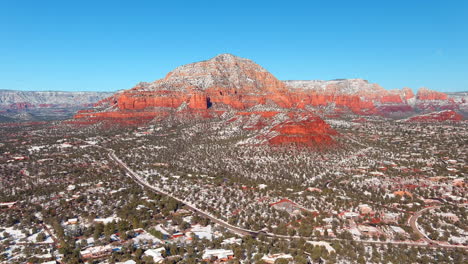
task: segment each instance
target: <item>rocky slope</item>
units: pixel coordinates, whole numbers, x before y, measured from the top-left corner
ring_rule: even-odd
[[[377,84],[373,84],[361,79],[346,79],[342,80],[320,81],[284,81],[291,90],[299,94],[302,99],[303,105],[320,105],[324,106],[335,103],[335,110],[344,107],[348,110],[358,114],[378,114],[386,116],[408,116],[415,113],[450,109],[464,111],[462,103],[444,93],[430,90],[426,88],[420,88],[415,96],[411,89],[406,87],[400,90],[386,90]]]
[[[318,116],[309,111],[296,111],[294,101],[285,83],[279,80],[263,68],[250,60],[241,58],[228,54],[222,54],[209,60],[185,65],[177,68],[162,79],[151,83],[141,83],[129,90],[117,94],[99,102],[93,110],[80,111],[75,117],[75,122],[87,124],[95,122],[112,120],[112,123],[135,124],[146,122],[150,120],[172,118],[191,120],[199,118],[224,118],[228,116],[232,120],[242,120],[242,124],[237,125],[251,131],[257,131],[256,142],[264,141],[273,144],[306,143],[312,145],[333,143],[332,135],[337,133]]]
[[[90,123],[112,121],[112,123],[137,124],[155,120],[163,120],[169,118],[188,119],[193,120],[199,118],[224,118],[228,116],[234,120],[242,119],[245,125],[245,129],[262,131],[262,135],[271,144],[303,143],[310,144],[332,142],[335,133],[318,115],[358,114],[363,115],[399,115],[408,116],[416,112],[448,109],[457,110],[459,104],[445,94],[421,88],[415,96],[410,88],[398,90],[386,90],[380,86],[361,79],[322,81],[281,81],[253,61],[228,54],[221,54],[211,59],[181,66],[169,73],[162,79],[149,83],[140,83],[131,89],[117,93],[97,103],[93,109],[81,111],[75,116],[75,123],[89,124]]]

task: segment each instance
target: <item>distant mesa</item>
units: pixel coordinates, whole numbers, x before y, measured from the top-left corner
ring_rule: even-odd
[[[463,116],[452,110],[446,110],[444,111],[436,112],[420,115],[414,116],[406,120],[408,122],[433,122],[454,121],[459,121],[463,120]]]
[[[101,99],[106,98],[112,95],[112,93],[100,92],[74,92],[52,91],[27,91],[5,90],[0,90],[0,109],[22,110],[26,109],[39,108],[68,107],[73,106],[91,106]]]
[[[49,120],[68,119],[72,117],[77,110],[87,107],[91,107],[97,102],[112,95],[112,93],[92,92],[72,92],[50,91],[26,91],[4,90],[0,90],[0,114],[4,118],[0,118],[0,122],[36,121]]]
[[[331,143],[336,133],[318,115],[340,115],[348,113],[362,115],[374,115],[391,116],[395,114],[410,116],[418,111],[457,110],[461,103],[450,98],[446,94],[421,88],[415,96],[410,88],[398,90],[386,90],[379,85],[360,79],[340,79],[328,81],[281,81],[262,67],[250,60],[229,54],[222,54],[208,60],[180,66],[170,72],[163,78],[150,83],[142,82],[131,89],[120,92],[98,102],[92,110],[79,111],[71,123],[84,124],[110,121],[114,124],[133,125],[140,124],[154,120],[163,120],[169,118],[219,118],[225,113],[256,113],[258,108],[270,109],[262,112],[288,113],[289,119],[271,129],[279,135],[268,140],[269,144],[296,143],[314,144],[324,142]],[[273,115],[268,117],[262,116],[264,124],[258,124],[257,127],[264,127],[274,119]]]
[[[426,88],[420,88],[417,94],[417,99],[422,100],[446,100],[448,99],[448,95],[444,93],[430,90]]]

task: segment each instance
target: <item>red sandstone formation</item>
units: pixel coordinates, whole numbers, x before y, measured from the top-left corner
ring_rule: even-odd
[[[260,119],[244,129],[259,130],[269,126],[278,113],[293,113],[290,118],[271,129],[278,135],[268,140],[272,144],[295,143],[310,144],[332,142],[332,136],[336,134],[325,122],[311,112],[319,111],[328,117],[349,113],[365,115],[384,115],[395,112],[408,113],[419,107],[423,109],[441,109],[453,104],[427,104],[426,101],[447,101],[447,95],[425,89],[419,89],[416,99],[411,89],[407,88],[400,90],[386,90],[377,84],[373,84],[361,79],[322,81],[280,81],[263,68],[250,60],[241,58],[228,54],[222,54],[209,60],[180,66],[169,73],[162,79],[149,83],[140,83],[133,88],[116,94],[97,103],[92,111],[79,111],[74,118],[81,123],[107,121],[124,124],[138,124],[171,116],[183,119],[210,118],[219,117],[224,111],[234,111],[238,117],[261,115]],[[255,109],[259,107],[273,110],[261,111]],[[234,122],[238,118],[233,118],[228,122]],[[307,113],[305,116],[298,113]]]
[[[251,112],[237,112],[236,115],[259,115],[263,117],[268,118],[273,117],[279,113],[278,111],[253,111]]]
[[[448,98],[447,94],[435,91],[430,90],[426,88],[420,88],[418,91],[417,95],[417,99],[422,100],[447,100]]]
[[[287,86],[296,94],[293,98],[299,98],[297,105],[298,108],[303,108],[308,105],[313,106],[325,106],[333,104],[341,109],[359,114],[370,115],[380,114],[385,115],[390,113],[386,110],[394,111],[392,110],[407,112],[409,107],[412,112],[412,107],[414,95],[411,89],[407,88],[400,90],[386,90],[377,84],[373,84],[361,79],[350,79],[348,80],[316,81],[286,81]]]
[[[389,95],[385,95],[380,98],[380,102],[383,103],[403,103],[403,100],[401,96],[397,94],[391,94]]]
[[[414,98],[414,95],[413,91],[409,88],[408,87],[404,87],[402,90],[403,96],[404,94],[404,99],[408,100]]]
[[[205,94],[201,93],[193,93],[191,97],[189,103],[189,107],[192,109],[208,109],[210,102],[208,98]]]
[[[334,143],[332,136],[338,133],[330,127],[327,123],[317,116],[311,114],[303,115],[294,114],[291,119],[283,122],[271,129],[271,131],[279,132],[279,134],[269,140],[269,143],[274,145],[295,143],[303,145],[329,145]]]
[[[141,83],[129,90],[117,94],[96,104],[97,113],[101,109],[112,109],[111,112],[120,112],[138,117],[140,112],[170,112],[180,108],[188,108],[193,110],[222,109],[226,108],[240,110],[263,104],[272,104],[284,108],[292,107],[291,99],[284,83],[278,80],[270,73],[252,61],[227,54],[223,54],[209,60],[182,66],[167,74],[165,78],[151,83]],[[97,117],[92,113],[77,113],[76,118]],[[112,116],[113,114],[107,115],[99,112],[97,116]]]
[[[385,114],[389,111],[398,111],[407,112],[412,110],[412,104],[408,101],[414,99],[414,95],[411,89],[407,88],[400,90],[386,90],[376,84],[372,84],[360,79],[325,81],[291,81],[281,82],[263,68],[249,60],[227,54],[223,54],[209,60],[178,67],[164,78],[151,83],[141,83],[135,87],[122,93],[117,94],[97,104],[115,105],[121,110],[145,111],[155,108],[179,108],[185,103],[192,109],[206,109],[212,107],[227,106],[233,109],[240,110],[247,109],[254,106],[272,104],[282,108],[295,108],[304,109],[308,107],[322,107],[333,105],[338,109],[349,111],[359,114]],[[446,94],[420,89],[417,98],[421,100],[446,100]],[[429,108],[422,104],[421,108]]]
[[[463,120],[463,116],[452,110],[448,110],[444,111],[437,112],[421,115],[415,116],[408,119],[407,118],[407,122],[433,122],[454,121],[459,121]]]

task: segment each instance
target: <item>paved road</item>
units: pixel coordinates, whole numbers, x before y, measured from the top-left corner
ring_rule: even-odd
[[[113,160],[127,171],[129,176],[139,185],[150,189],[156,193],[170,197],[186,206],[193,211],[203,216],[224,227],[234,233],[240,235],[250,235],[255,237],[262,234],[268,237],[283,239],[298,239],[302,238],[307,240],[314,239],[314,237],[291,236],[281,235],[260,231],[249,230],[234,226],[222,220],[217,218],[211,214],[200,209],[189,202],[176,197],[158,188],[151,185],[142,178],[115,155],[115,151],[111,149],[107,149],[109,158]],[[468,246],[449,245],[437,243],[437,241],[430,240],[430,242],[424,241],[428,243],[408,242],[401,242],[391,241],[387,242],[375,241],[366,241],[354,240],[357,242],[368,244],[384,244],[405,245],[425,247],[452,249],[459,248],[468,249]],[[412,227],[424,237],[428,238],[421,232],[417,228],[416,222],[418,217],[427,210],[434,209],[432,208],[425,208],[415,213],[409,220]],[[319,238],[319,240],[334,241],[339,241],[345,239],[333,238]]]
[[[453,245],[447,244],[444,242],[433,240],[428,237],[425,233],[420,230],[418,225],[417,222],[418,218],[425,212],[436,209],[440,208],[442,206],[430,206],[432,207],[427,207],[420,210],[416,212],[410,217],[409,221],[408,221],[411,227],[425,242],[434,247],[449,248],[454,249],[458,248],[463,249],[468,249],[468,246],[460,245]]]
[[[198,208],[189,202],[176,197],[162,190],[151,185],[143,179],[116,156],[114,150],[109,149],[109,157],[116,162],[125,169],[133,180],[138,184],[143,187],[148,188],[159,194],[171,197],[175,200],[184,204],[190,209],[205,217],[237,234],[242,235],[249,235],[256,236],[260,233],[257,231],[249,230],[237,227],[230,224],[222,220],[217,218],[209,213],[202,210]]]
[[[439,244],[439,242],[431,239],[419,229],[419,225],[418,227],[417,222],[418,219],[424,212],[440,208],[440,206],[432,206],[420,210],[415,213],[410,217],[409,222],[409,223],[411,227],[425,242],[430,243]]]

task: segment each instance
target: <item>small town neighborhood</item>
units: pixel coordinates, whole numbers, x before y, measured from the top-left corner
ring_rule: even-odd
[[[396,248],[420,251],[422,259],[437,253],[433,248],[465,252],[468,244],[466,221],[466,148],[462,147],[467,134],[466,123],[437,125],[425,124],[389,123],[361,118],[360,122],[329,120],[344,136],[348,148],[323,152],[298,151],[292,159],[280,151],[273,152],[247,146],[225,145],[211,135],[221,133],[229,136],[230,130],[223,128],[199,135],[203,128],[195,126],[186,128],[153,126],[112,133],[105,136],[69,129],[59,129],[39,124],[13,128],[23,131],[21,138],[8,126],[2,126],[2,143],[10,150],[1,154],[2,191],[5,198],[0,202],[0,248],[2,260],[11,263],[80,263],[194,263],[251,262],[276,263],[284,262],[306,263],[321,260],[327,263],[339,262],[347,244],[352,243],[377,260],[381,251]],[[216,153],[218,160],[203,158],[204,153]],[[280,161],[287,162],[287,172],[276,165]],[[197,144],[208,139],[212,144]],[[360,251],[351,258],[360,259]],[[252,166],[250,174],[243,170]],[[291,248],[294,242],[301,246]]]

